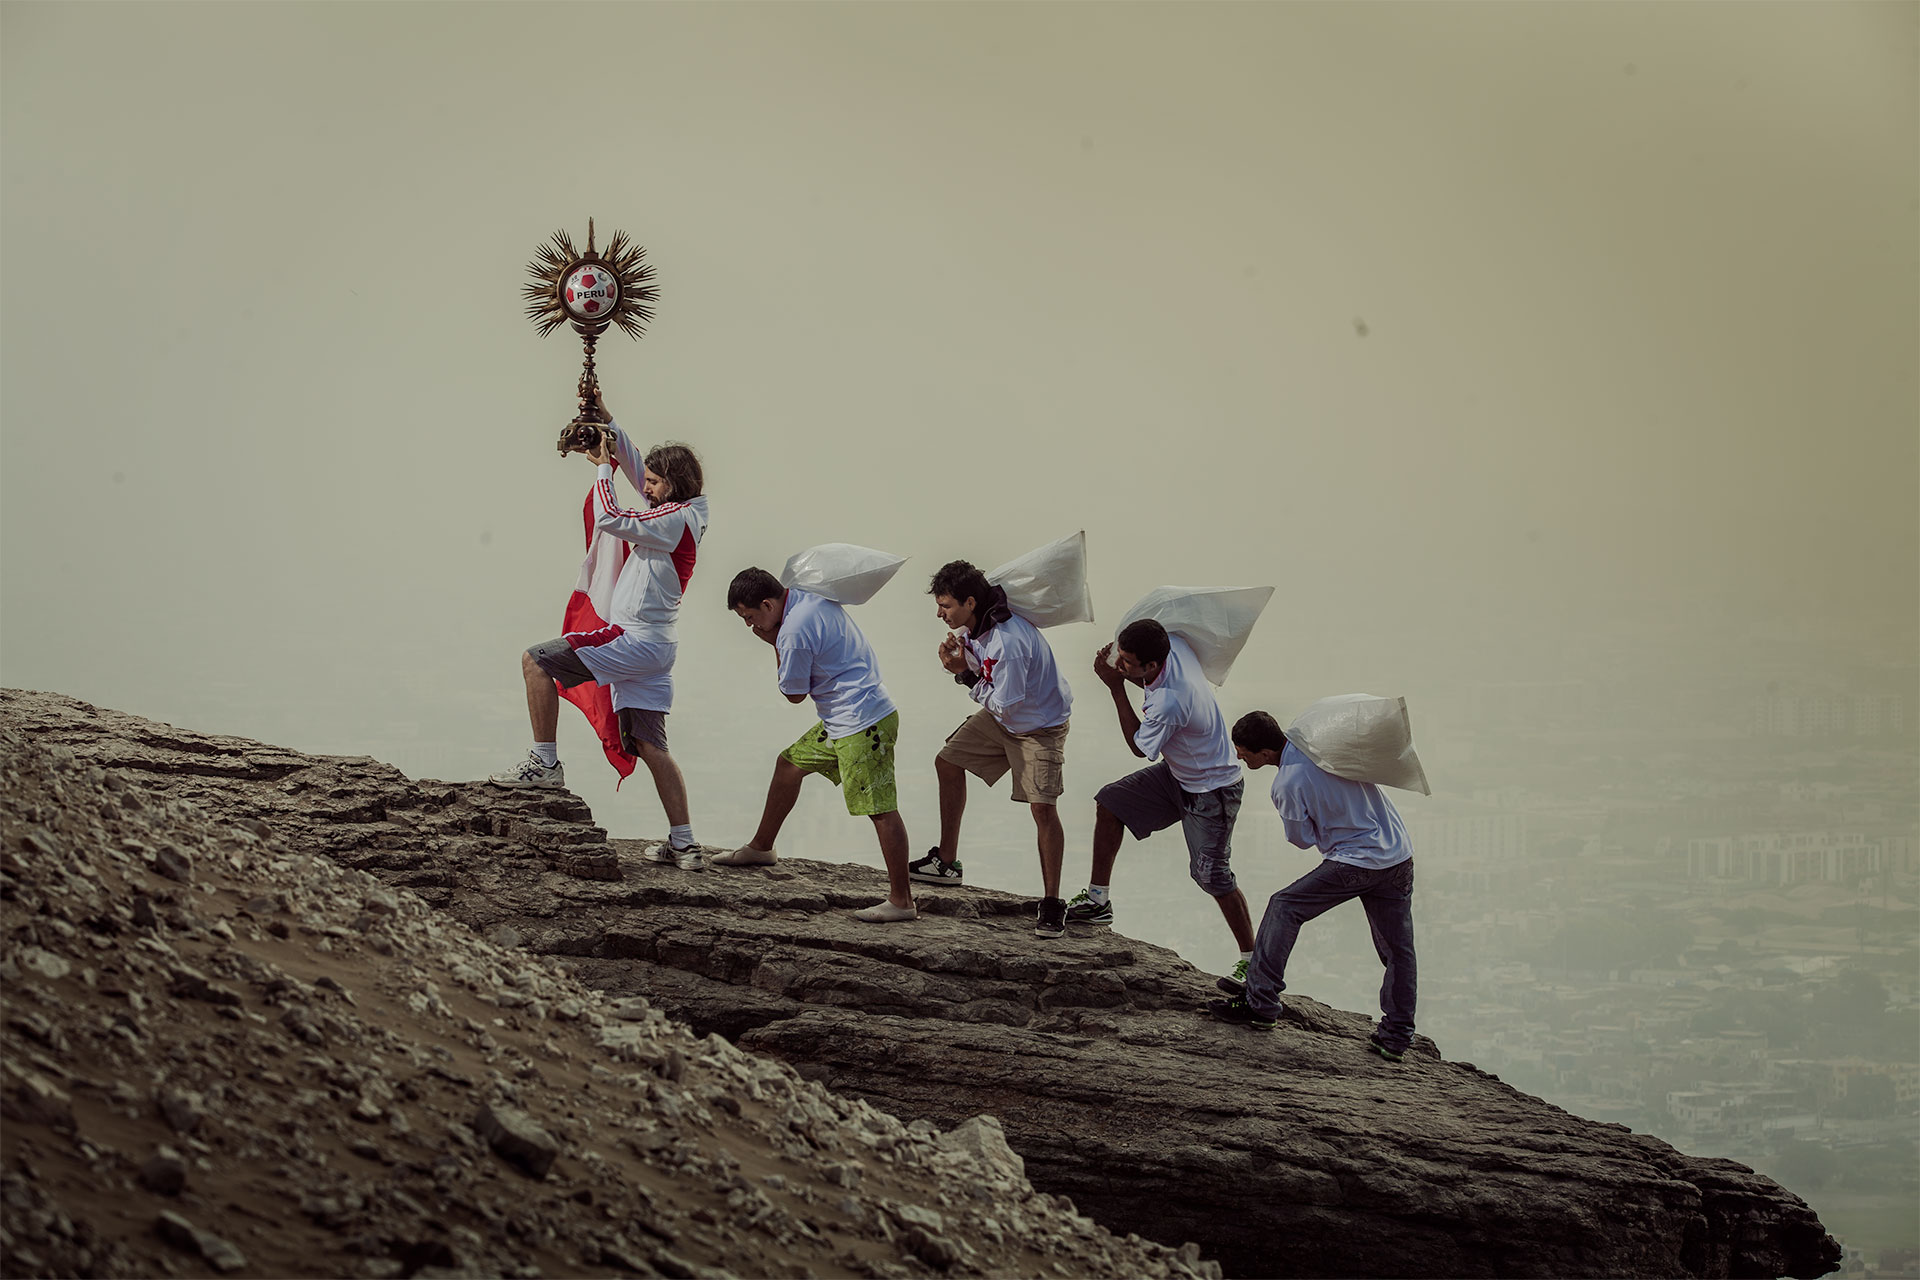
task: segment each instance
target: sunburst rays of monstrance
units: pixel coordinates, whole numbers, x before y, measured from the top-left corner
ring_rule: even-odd
[[[594,248],[594,223],[590,217],[585,251],[578,251],[566,230],[557,231],[526,267],[533,281],[523,287],[528,316],[543,337],[564,323],[569,324],[584,342],[584,365],[577,389],[584,404],[579,415],[563,429],[557,446],[562,455],[597,444],[605,417],[595,406],[598,390],[595,362],[595,343],[611,324],[638,340],[653,317],[658,294],[653,267],[645,262],[645,250],[623,232],[615,231],[603,254]]]

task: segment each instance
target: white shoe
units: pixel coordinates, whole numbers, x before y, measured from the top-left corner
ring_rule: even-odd
[[[712,865],[732,867],[773,865],[777,859],[776,850],[762,850],[746,845],[731,852],[715,855],[709,859]]]
[[[489,775],[488,781],[496,786],[516,788],[565,789],[564,765],[559,763],[549,767],[544,764],[530,751],[528,756],[509,769]]]
[[[683,871],[704,871],[708,869],[708,863],[702,847],[696,844],[682,848],[674,846],[669,842],[662,842],[647,851],[643,856],[648,861],[664,865],[672,865]]]
[[[898,907],[886,899],[882,902],[853,913],[856,918],[866,922],[885,923],[911,921],[917,919],[917,907]]]

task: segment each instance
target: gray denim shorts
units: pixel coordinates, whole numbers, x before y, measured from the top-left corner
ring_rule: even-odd
[[[1190,793],[1181,788],[1164,760],[1106,785],[1096,793],[1096,802],[1120,820],[1137,841],[1177,823],[1182,827],[1189,853],[1190,877],[1209,895],[1219,897],[1233,892],[1238,885],[1230,866],[1231,836],[1244,793],[1243,779],[1208,792]]]

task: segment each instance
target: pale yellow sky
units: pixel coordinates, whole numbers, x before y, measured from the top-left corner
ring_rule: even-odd
[[[1280,589],[1234,680],[1313,693],[1485,675],[1488,631],[1528,625],[1547,636],[1530,660],[1552,667],[1555,629],[1611,617],[1828,618],[1836,645],[1911,652],[1920,568],[1915,5],[5,5],[0,92],[0,678],[193,721],[208,684],[247,689],[330,743],[379,729],[400,670],[515,705],[517,648],[551,633],[576,564],[585,464],[552,453],[579,359],[572,337],[536,339],[517,299],[523,261],[554,228],[623,227],[649,247],[664,293],[652,335],[606,342],[601,370],[614,410],[643,438],[684,437],[706,455],[714,516],[686,613],[682,695],[717,719],[758,715],[760,665],[720,603],[728,575],[823,540],[858,541],[915,557],[863,618],[896,685],[935,689],[923,576],[954,555],[990,564],[1084,526],[1104,619],[1156,583],[1272,583]],[[1098,641],[1099,626],[1053,633],[1064,653]],[[449,738],[483,731],[445,707]]]

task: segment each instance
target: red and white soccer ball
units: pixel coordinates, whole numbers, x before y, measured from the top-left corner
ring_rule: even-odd
[[[562,297],[567,310],[575,318],[589,321],[607,318],[619,297],[617,281],[604,266],[596,264],[584,264],[571,271],[562,283]]]

